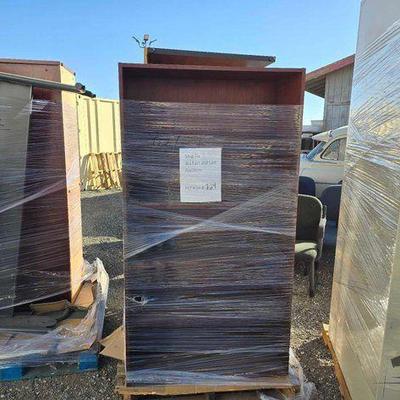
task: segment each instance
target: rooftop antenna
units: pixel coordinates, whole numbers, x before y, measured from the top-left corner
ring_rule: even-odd
[[[133,36],[131,37],[135,40],[139,47],[143,49],[144,51],[144,63],[147,63],[147,51],[149,46],[156,41],[158,40],[156,39],[150,40],[150,35],[145,33],[142,40],[139,40],[137,37]]]

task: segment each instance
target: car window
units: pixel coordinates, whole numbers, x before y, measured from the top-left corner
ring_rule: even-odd
[[[307,159],[311,160],[318,154],[322,151],[325,143],[321,142],[318,145],[306,155]]]
[[[321,156],[322,159],[337,161],[339,160],[340,140],[335,140],[328,146]]]
[[[344,161],[345,157],[346,147],[347,142],[347,138],[343,138],[341,139],[340,140],[339,157],[339,161]]]

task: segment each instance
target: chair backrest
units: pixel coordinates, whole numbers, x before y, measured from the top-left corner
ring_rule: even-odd
[[[315,196],[316,192],[316,186],[315,182],[312,178],[303,176],[299,176],[299,188],[298,193],[313,196]]]
[[[323,206],[320,200],[313,196],[299,194],[298,199],[297,219],[296,234],[296,240],[318,241],[318,230],[321,219],[323,216]]]
[[[327,219],[331,221],[337,221],[339,216],[341,193],[342,185],[333,185],[326,188],[323,192],[320,199],[323,205],[327,206]]]

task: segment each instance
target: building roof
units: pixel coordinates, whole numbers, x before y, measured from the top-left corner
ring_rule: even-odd
[[[323,98],[325,97],[325,86],[326,76],[331,73],[352,65],[354,65],[354,61],[355,57],[354,54],[352,55],[325,66],[306,74],[306,91],[316,95]]]
[[[169,64],[192,65],[226,66],[239,67],[246,67],[263,68],[275,62],[276,57],[272,56],[249,55],[243,54],[206,52],[183,50],[159,48],[148,48],[146,55],[146,62],[150,64]]]
[[[24,64],[28,65],[31,64],[35,65],[56,66],[62,66],[67,70],[75,75],[75,74],[76,73],[63,63],[59,61],[47,60],[38,60],[18,59],[4,58],[0,58],[0,63],[11,64],[9,63],[16,64]]]

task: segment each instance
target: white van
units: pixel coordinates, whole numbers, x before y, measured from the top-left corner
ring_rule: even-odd
[[[333,130],[324,132],[313,136],[313,140],[321,141],[316,147],[307,154],[300,155],[300,176],[305,176],[314,179],[316,186],[316,196],[320,197],[324,189],[331,185],[337,184],[342,182],[344,169],[344,159],[346,146],[348,126],[344,126]]]

